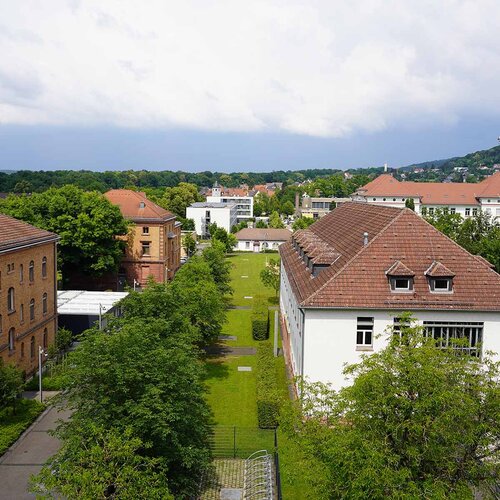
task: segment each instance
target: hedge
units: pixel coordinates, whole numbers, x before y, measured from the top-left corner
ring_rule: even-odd
[[[274,356],[271,344],[267,342],[257,345],[257,381],[256,385],[257,395],[257,410],[258,424],[260,428],[276,428],[278,424],[279,410],[280,405],[278,395],[277,376]]]
[[[253,307],[251,320],[252,322],[252,335],[254,340],[265,340],[269,338],[269,313],[267,304],[267,300],[260,298],[255,298]]]

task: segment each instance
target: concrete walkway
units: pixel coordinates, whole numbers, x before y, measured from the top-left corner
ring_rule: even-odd
[[[256,355],[256,348],[252,347],[231,347],[226,345],[216,344],[204,348],[205,352],[210,355],[230,356],[231,355],[237,356],[248,355]]]
[[[45,462],[58,451],[61,443],[47,432],[56,428],[59,420],[67,420],[71,416],[68,410],[60,411],[54,407],[48,407],[38,418],[21,436],[0,459],[0,500],[15,500],[34,499],[35,495],[28,493],[28,483],[31,475],[38,473]]]

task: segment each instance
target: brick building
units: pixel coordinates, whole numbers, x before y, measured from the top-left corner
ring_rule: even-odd
[[[181,242],[181,225],[176,219],[175,215],[149,200],[144,193],[121,189],[107,191],[104,195],[109,201],[119,207],[123,216],[133,223],[131,230],[128,236],[128,244],[120,267],[119,283],[125,281],[132,286],[135,280],[143,287],[151,275],[158,282],[165,282],[173,277],[180,266]]]
[[[34,227],[5,215],[0,214],[0,356],[6,364],[14,364],[30,375],[38,368],[38,352],[39,346],[45,349],[54,342],[57,325],[57,235]]]

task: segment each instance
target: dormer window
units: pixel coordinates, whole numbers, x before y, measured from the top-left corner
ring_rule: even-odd
[[[391,280],[391,289],[394,291],[411,291],[413,288],[413,278],[411,277],[392,277]]]
[[[396,292],[413,292],[414,279],[415,273],[399,260],[392,264],[385,274],[386,274],[389,280],[391,291]]]
[[[449,293],[453,292],[453,279],[455,275],[454,273],[441,263],[435,260],[428,269],[424,273],[428,279],[430,291],[436,293]]]
[[[446,278],[442,277],[444,278],[431,278],[429,279],[429,283],[431,291],[438,292],[451,292],[452,290],[452,278]]]

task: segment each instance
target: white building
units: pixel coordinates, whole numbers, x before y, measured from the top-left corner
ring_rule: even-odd
[[[282,260],[280,302],[285,353],[294,375],[307,377],[312,381],[330,382],[337,390],[348,383],[342,372],[345,363],[360,362],[362,354],[378,351],[386,345],[388,338],[387,327],[398,324],[398,319],[403,312],[412,312],[428,333],[436,338],[464,337],[469,340],[468,352],[479,356],[488,349],[500,354],[500,277],[484,259],[468,253],[410,210],[351,202],[342,205],[308,228],[294,233],[290,242],[279,247]]]
[[[480,209],[495,217],[500,217],[500,172],[497,172],[479,183],[437,183],[415,182],[401,182],[388,174],[381,175],[355,192],[351,197],[353,201],[363,201],[373,204],[403,208],[407,199],[413,199],[416,213],[423,215],[427,214],[431,215],[438,209],[446,209],[451,213],[457,213],[464,217],[476,215]]]
[[[229,232],[233,226],[237,224],[237,206],[233,203],[198,202],[197,202],[186,208],[186,217],[194,220],[196,233],[200,236],[205,237],[209,235],[209,225],[215,223],[220,227]]]
[[[244,221],[253,218],[253,205],[254,199],[247,189],[239,188],[230,188],[226,189],[222,187],[217,183],[215,183],[210,195],[207,196],[207,202],[212,203],[233,203],[236,205],[237,213],[237,222]]]
[[[278,247],[290,239],[292,234],[288,229],[262,228],[244,228],[236,233],[235,236],[238,241],[236,249],[242,251],[249,251],[258,252],[266,250],[278,250]]]

